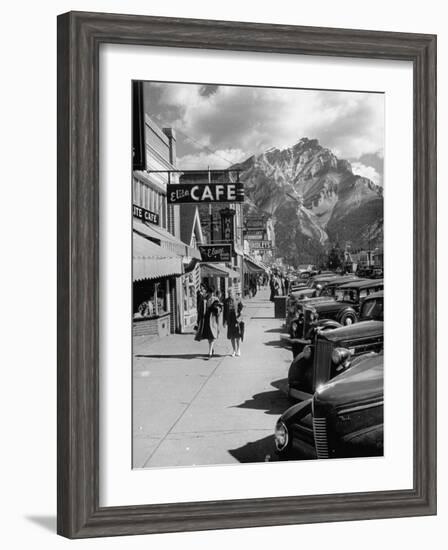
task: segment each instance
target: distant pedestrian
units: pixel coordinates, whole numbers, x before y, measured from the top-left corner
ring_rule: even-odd
[[[198,313],[198,330],[195,339],[200,340],[207,339],[209,343],[209,350],[208,355],[210,359],[214,354],[214,344],[219,335],[220,317],[223,305],[215,295],[215,289],[211,287],[206,288],[205,306]]]
[[[257,293],[257,285],[255,276],[251,276],[250,278],[249,287],[251,297],[254,297]]]
[[[234,297],[232,289],[229,289],[228,296],[224,302],[223,325],[227,327],[227,338],[231,340],[233,352],[231,357],[240,356],[241,354],[240,347],[240,343],[243,336],[243,327],[241,317],[242,311],[244,306],[238,294],[236,298]]]
[[[285,294],[285,290],[284,277],[283,273],[280,273],[279,278],[280,284],[280,288],[279,293],[281,290],[281,295],[284,296]]]
[[[274,303],[274,298],[279,295],[280,289],[280,282],[276,274],[275,273],[271,275],[270,286],[270,301]]]
[[[290,285],[290,281],[288,276],[286,276],[284,280],[284,284],[285,294],[287,296],[289,295]]]

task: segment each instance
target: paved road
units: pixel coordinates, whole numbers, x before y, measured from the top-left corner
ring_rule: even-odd
[[[260,291],[256,297],[245,302],[246,339],[242,346],[242,357],[231,358],[231,346],[223,330],[215,348],[217,356],[209,360],[207,356],[208,342],[194,342],[192,334],[172,335],[158,341],[152,341],[142,336],[134,344],[134,359],[133,462],[135,468],[216,464],[275,460],[272,430],[278,417],[289,405],[284,389],[291,353],[280,344],[281,320],[273,318],[273,305],[268,299],[268,291]]]

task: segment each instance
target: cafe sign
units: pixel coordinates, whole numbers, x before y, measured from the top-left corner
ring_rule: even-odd
[[[202,261],[210,263],[226,262],[230,262],[232,258],[232,244],[212,244],[210,245],[199,245],[199,250],[201,255]]]
[[[145,222],[157,225],[159,225],[159,214],[150,211],[136,205],[133,205],[133,216]]]
[[[244,188],[241,182],[232,183],[232,182],[223,183],[171,184],[167,185],[167,202],[171,204],[194,203],[217,203],[244,202]]]

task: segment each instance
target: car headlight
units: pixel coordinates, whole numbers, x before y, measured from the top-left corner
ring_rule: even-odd
[[[335,365],[338,365],[343,364],[350,359],[351,355],[351,353],[349,349],[343,348],[335,348],[332,353],[331,357],[332,361]]]
[[[312,351],[311,346],[307,345],[308,346],[305,346],[302,352],[302,354],[305,359],[309,359],[311,357],[312,353]]]
[[[288,431],[283,421],[280,420],[276,423],[274,437],[277,450],[281,451],[287,446],[289,437],[288,435]]]

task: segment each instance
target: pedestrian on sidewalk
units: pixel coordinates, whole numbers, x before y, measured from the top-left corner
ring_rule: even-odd
[[[195,339],[199,341],[205,339],[207,339],[209,343],[209,348],[208,355],[210,359],[214,353],[214,344],[219,335],[220,316],[221,314],[223,305],[215,295],[215,289],[212,287],[207,287],[205,290],[206,295],[203,303],[203,307],[198,311],[198,329]]]
[[[224,302],[223,325],[227,327],[227,338],[231,340],[233,352],[231,357],[239,356],[241,355],[240,344],[243,334],[242,333],[242,327],[243,327],[241,318],[243,306],[239,293],[235,299],[233,291],[230,287],[228,291],[228,296]]]
[[[280,287],[280,281],[276,273],[273,273],[271,277],[270,284],[270,301],[274,303],[274,298],[279,295]]]

